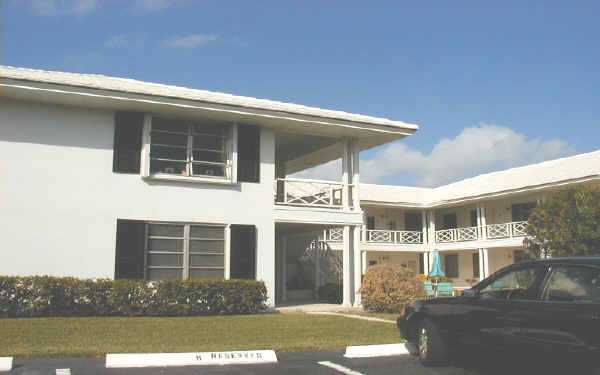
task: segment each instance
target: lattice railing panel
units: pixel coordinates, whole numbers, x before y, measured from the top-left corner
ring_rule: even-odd
[[[369,242],[387,242],[389,243],[393,242],[393,233],[392,231],[380,230],[368,230],[367,233],[367,238]]]
[[[342,204],[342,197],[343,185],[340,183],[329,182],[325,181],[307,180],[276,179],[276,188],[275,199],[277,203],[296,205],[309,206],[330,207],[341,208]]]
[[[418,244],[423,243],[422,234],[422,232],[416,231],[401,231],[397,233],[399,238],[398,242],[402,243],[411,244]]]
[[[435,236],[436,242],[442,243],[443,242],[455,242],[455,230],[453,229],[449,229],[445,230],[435,231]]]
[[[331,241],[338,242],[342,242],[343,240],[343,229],[341,228],[333,228],[328,230],[328,240]]]
[[[479,236],[478,235],[478,228],[476,227],[468,227],[464,228],[456,228],[457,236],[457,241],[468,241],[477,240]]]
[[[505,223],[503,224],[494,224],[488,225],[486,226],[486,230],[487,238],[489,239],[510,237],[509,227],[510,227],[509,223]]]
[[[526,221],[523,221],[519,222],[513,222],[511,223],[512,227],[512,232],[513,236],[517,237],[518,236],[525,236],[527,235],[526,230],[528,226],[528,222]]]

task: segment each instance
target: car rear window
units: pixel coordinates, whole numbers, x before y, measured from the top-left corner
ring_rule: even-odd
[[[551,301],[568,302],[591,303],[600,303],[600,269],[594,267],[576,266],[553,266],[552,272],[548,280],[544,293],[544,299]]]

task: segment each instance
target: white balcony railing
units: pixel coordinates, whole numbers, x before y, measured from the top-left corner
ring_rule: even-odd
[[[338,208],[342,208],[343,204],[343,191],[344,187],[342,183],[327,181],[300,179],[288,179],[276,179],[275,190],[275,202],[278,204],[319,207]]]
[[[362,240],[369,243],[381,243],[404,244],[419,244],[423,243],[423,233],[420,231],[403,231],[381,230],[367,230],[364,232],[365,238]]]
[[[525,236],[528,222],[526,221],[521,221],[517,222],[512,222],[497,224],[486,225],[485,229],[486,239],[496,239],[518,237]],[[466,227],[462,228],[457,228],[435,231],[435,243],[447,243],[469,241],[477,240],[482,238],[481,233],[478,227]]]
[[[441,230],[435,232],[435,241],[438,243],[459,242],[477,240],[479,237],[479,232],[478,227],[464,227],[462,228],[456,228]]]
[[[527,221],[520,221],[518,222],[513,222],[498,224],[492,224],[486,226],[486,235],[488,239],[506,238],[519,237],[526,236],[526,231],[528,223]]]
[[[326,230],[324,231],[325,241],[338,242],[343,242],[343,228],[331,228],[333,229]]]
[[[423,233],[420,231],[402,231],[380,230],[365,230],[361,239],[362,242],[373,243],[405,244],[423,244]],[[324,234],[325,241],[336,242],[343,242],[343,228],[331,228],[333,229],[326,230]]]

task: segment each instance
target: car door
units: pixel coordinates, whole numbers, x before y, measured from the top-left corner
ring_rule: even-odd
[[[544,284],[540,302],[532,305],[528,311],[529,317],[524,322],[520,333],[530,346],[537,346],[543,349],[562,353],[575,352],[586,353],[600,350],[600,267],[576,264],[553,264]]]
[[[500,349],[512,349],[523,344],[519,332],[524,317],[521,313],[525,307],[539,299],[540,293],[540,286],[544,277],[546,269],[542,263],[530,263],[526,265],[513,266],[485,281],[475,292],[474,297],[464,297],[465,301],[461,307],[462,312],[460,320],[459,341],[468,344],[483,345]]]

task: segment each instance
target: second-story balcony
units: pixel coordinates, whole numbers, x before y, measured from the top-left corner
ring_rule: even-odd
[[[519,221],[517,222],[511,222],[496,224],[491,224],[481,228],[479,227],[468,227],[447,229],[435,231],[435,243],[449,243],[471,241],[485,239],[501,239],[518,237],[522,237],[526,236],[526,231],[528,223],[527,221]]]
[[[423,244],[423,231],[405,231],[383,230],[363,230],[361,237],[361,241],[367,243],[392,244]],[[324,232],[324,237],[326,241],[335,242],[341,242],[343,239],[343,230],[340,228],[332,228]]]
[[[275,203],[283,205],[317,207],[338,209],[342,209],[345,194],[349,194],[352,203],[351,194],[352,196],[353,185],[345,185],[342,183],[330,181],[286,178],[278,178],[275,182]]]

